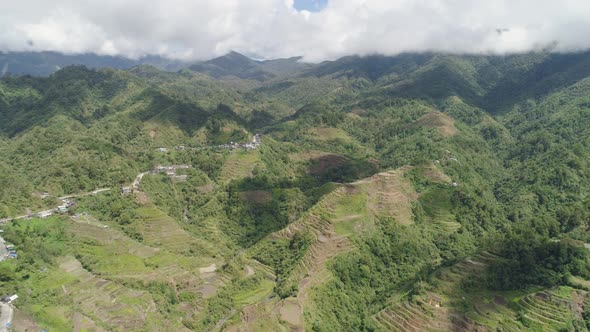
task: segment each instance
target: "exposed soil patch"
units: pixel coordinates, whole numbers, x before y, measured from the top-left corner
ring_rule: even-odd
[[[309,151],[297,153],[293,153],[289,154],[289,159],[292,161],[298,162],[307,161],[314,159],[316,159],[326,155],[330,155],[331,153],[321,151],[311,150]]]
[[[343,130],[338,128],[334,128],[328,127],[329,128],[321,127],[317,128],[313,128],[308,131],[315,139],[322,141],[326,141],[339,139],[345,142],[351,142],[352,140],[350,136]]]
[[[312,159],[311,164],[309,168],[309,173],[313,175],[319,175],[332,168],[338,167],[346,164],[347,160],[344,156],[333,154],[328,154],[315,159]]]
[[[150,203],[151,202],[149,197],[145,192],[137,191],[135,193],[135,198],[137,203],[144,206]]]
[[[501,296],[497,295],[495,295],[494,298],[494,303],[497,305],[507,306],[507,302],[505,298]]]
[[[454,124],[454,120],[452,118],[445,114],[437,111],[433,111],[423,116],[412,124],[411,126],[421,126],[429,128],[436,128],[443,137],[450,137],[456,135],[458,131],[457,130]]]
[[[451,179],[448,175],[444,174],[441,170],[434,165],[430,165],[425,168],[425,169],[423,173],[424,176],[431,181],[437,183],[451,183]]]
[[[264,204],[270,202],[272,199],[272,195],[269,191],[261,190],[254,190],[250,191],[245,191],[240,193],[239,195],[241,200],[253,204]]]
[[[280,310],[281,319],[292,325],[302,325],[302,310],[300,306],[297,302],[291,301],[285,301],[281,307]]]
[[[411,184],[408,180],[403,177],[403,170],[393,171],[380,173],[371,177],[367,187],[368,201],[368,209],[375,215],[393,216],[398,221],[404,224],[408,224],[412,222],[412,203],[416,201],[418,197]]]
[[[82,313],[75,312],[73,315],[72,319],[74,327],[74,331],[90,331],[101,332],[105,331],[105,330],[99,327],[91,320],[87,317],[81,314]]]
[[[210,265],[210,266],[202,268],[199,269],[200,273],[212,273],[216,271],[217,267],[215,263],[214,263]]]
[[[217,289],[217,287],[213,285],[203,285],[199,288],[198,292],[200,292],[205,300],[206,299],[213,297],[216,293]]]
[[[12,325],[14,326],[14,331],[20,332],[31,331],[39,331],[42,329],[32,317],[18,309],[15,309],[13,319]]]
[[[245,267],[246,272],[245,276],[248,277],[253,275],[254,274],[254,270],[251,266],[247,265]]]
[[[577,291],[573,291],[572,294],[572,298],[573,300],[571,304],[571,308],[574,313],[578,319],[582,319],[584,311],[585,302],[586,302],[587,295],[588,294]]]
[[[352,109],[350,113],[356,115],[360,116],[365,114],[366,113],[368,112],[364,109],[359,108],[355,108],[353,109]]]

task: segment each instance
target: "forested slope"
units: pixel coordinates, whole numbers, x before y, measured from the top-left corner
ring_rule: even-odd
[[[587,330],[590,273],[589,232],[590,88],[589,55],[537,53],[501,57],[428,54],[417,55],[350,57],[314,65],[297,64],[297,59],[261,63],[234,53],[172,74],[145,65],[122,71],[69,66],[46,78],[12,77],[0,80],[0,218],[12,217],[57,206],[59,196],[111,187],[103,193],[76,198],[71,211],[45,219],[16,220],[4,226],[5,239],[15,244],[20,257],[0,263],[0,290],[19,293],[17,324],[60,330],[302,330],[325,331],[362,330]],[[120,194],[140,174],[160,165],[191,165],[175,174],[146,174],[132,194]],[[255,148],[245,145],[261,133]]]

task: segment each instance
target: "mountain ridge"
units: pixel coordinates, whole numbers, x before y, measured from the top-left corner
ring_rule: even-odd
[[[47,77],[16,76],[0,78],[0,219],[29,216],[3,225],[3,236],[18,252],[18,258],[0,262],[0,292],[19,295],[15,328],[66,330],[76,329],[209,331],[214,330],[242,330],[391,331],[457,329],[472,331],[521,330],[588,330],[590,310],[590,227],[590,90],[589,53],[568,54],[534,53],[499,57],[435,54],[353,57],[312,65],[298,63],[299,59],[256,61],[235,53],[171,73],[145,64],[126,69],[66,67]],[[71,196],[74,204],[60,209],[62,196]],[[146,299],[146,307],[138,306],[134,294]],[[90,196],[98,188],[112,188]],[[53,211],[50,217],[38,211]]]

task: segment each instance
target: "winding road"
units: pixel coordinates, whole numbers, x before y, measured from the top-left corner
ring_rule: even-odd
[[[82,193],[68,195],[59,197],[58,199],[62,200],[62,201],[66,199],[86,196],[93,195],[95,195],[112,189],[110,188],[101,188],[90,192],[86,192]],[[7,218],[0,219],[0,224],[15,220],[23,219],[28,217],[32,217],[36,215],[41,214],[52,212],[56,209],[55,208],[47,210],[34,212],[34,213]]]
[[[1,309],[0,318],[0,332],[7,332],[8,330],[7,324],[12,322],[13,314],[13,309],[11,305],[6,303],[0,303],[0,311]]]
[[[1,236],[0,239],[0,261],[2,261],[6,259],[8,255],[8,250],[5,243],[4,239]]]
[[[145,171],[147,172],[143,172],[137,175],[132,185],[133,189],[138,190],[139,188],[140,183],[142,179],[145,175],[149,173],[149,171]]]

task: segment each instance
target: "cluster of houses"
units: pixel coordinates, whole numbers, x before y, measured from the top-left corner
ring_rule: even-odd
[[[187,149],[186,146],[182,145],[179,145],[174,147],[174,150],[183,151]],[[158,152],[167,153],[169,150],[170,149],[163,147],[161,147],[156,149]]]
[[[5,258],[10,258],[15,259],[19,256],[18,255],[13,244],[9,244],[5,242],[5,241],[1,236],[0,239],[1,245],[5,246],[7,253],[4,258],[3,256],[0,260],[2,260]],[[0,233],[2,233],[5,231],[1,230],[0,229]]]
[[[177,170],[182,169],[189,169],[193,166],[189,165],[176,165],[164,166],[158,165],[148,172],[140,173],[136,178],[131,186],[125,186],[121,187],[121,194],[126,195],[131,193],[135,190],[139,190],[139,185],[144,175],[149,174],[160,174],[164,173],[173,180],[179,182],[183,182],[187,180],[188,175],[181,175],[177,174]]]
[[[225,144],[217,146],[217,148],[234,149],[238,149],[253,150],[257,149],[260,145],[262,140],[261,139],[261,135],[256,133],[253,137],[252,141],[249,143],[242,143],[230,142],[230,144]]]
[[[61,198],[62,204],[52,209],[31,213],[24,215],[16,217],[6,218],[0,219],[0,224],[21,219],[28,220],[34,217],[43,218],[47,218],[57,213],[67,213],[70,209],[76,203],[70,198],[74,196],[68,196],[68,198]],[[51,196],[47,193],[43,193],[39,195],[44,198]],[[91,194],[95,194],[102,191],[109,190],[107,189],[103,189],[92,192]]]
[[[456,162],[460,164],[457,158],[456,158],[451,155],[451,151],[447,150],[445,150],[445,160],[448,161]],[[453,187],[457,187],[458,185],[458,183],[454,181],[452,181],[451,186]],[[441,164],[441,161],[439,160],[435,160],[434,163],[437,164]]]
[[[7,257],[10,258],[15,259],[19,256],[18,255],[15,249],[14,245],[10,244],[6,244],[6,248],[8,252]]]
[[[9,304],[16,300],[18,297],[19,296],[15,294],[13,295],[4,295],[0,297],[0,302],[6,303]]]
[[[192,167],[189,165],[172,165],[168,166],[157,166],[150,172],[153,174],[159,174],[164,173],[173,180],[181,182],[186,181],[187,177],[187,175],[179,175],[177,174],[177,170],[182,169],[189,169]]]
[[[253,150],[257,149],[262,142],[262,138],[261,134],[255,134],[251,142],[247,143],[243,143],[231,142],[229,144],[225,144],[214,146],[214,148],[229,149],[240,149]],[[189,148],[183,145],[174,146],[174,150],[185,151],[183,150],[189,149],[198,150],[203,148]],[[158,151],[163,153],[167,153],[170,149],[163,147],[155,149]]]
[[[74,205],[74,201],[70,199],[63,199],[62,202],[63,204],[58,206],[55,210],[60,213],[63,213],[68,212],[69,208],[73,206]]]
[[[37,212],[34,216],[41,218],[46,218],[56,213],[67,213],[72,206],[74,205],[74,201],[70,199],[66,198],[67,199],[62,199],[62,204],[53,209]]]

